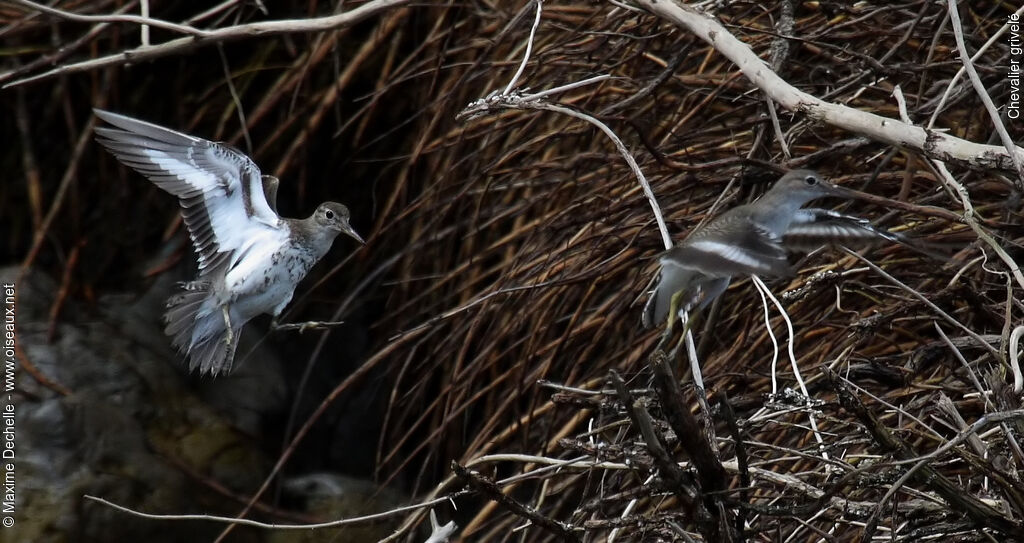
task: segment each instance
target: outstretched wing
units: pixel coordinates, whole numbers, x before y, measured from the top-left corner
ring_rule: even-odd
[[[790,268],[785,251],[779,240],[753,222],[745,215],[727,213],[691,235],[680,244],[666,252],[661,259],[662,267],[674,267],[692,271],[710,278],[743,275],[757,275],[769,277],[789,275]]]
[[[144,175],[161,188],[177,197],[182,208],[182,213],[196,251],[201,275],[219,266],[250,241],[270,229],[280,229],[280,219],[268,203],[259,169],[251,159],[230,147],[178,132],[150,123],[113,113],[96,109],[95,114],[113,127],[96,127],[97,140],[121,162]]]
[[[845,243],[884,240],[903,244],[907,242],[902,236],[874,226],[866,219],[842,214],[831,210],[814,208],[807,208],[796,211],[782,241],[786,248],[793,250],[812,250],[833,243]]]
[[[866,219],[846,215],[827,209],[808,208],[798,210],[784,236],[783,245],[790,250],[813,250],[827,244],[855,244],[881,240],[897,243],[941,262],[949,262],[950,258],[944,254],[922,246],[919,242],[898,233],[874,226]]]
[[[733,211],[722,215],[691,235],[681,243],[664,253],[660,260],[661,267],[658,285],[644,309],[643,322],[646,328],[661,322],[667,316],[671,300],[678,292],[685,292],[679,307],[687,309],[704,307],[722,293],[728,286],[733,276],[754,275],[773,277],[788,275],[791,271],[785,252],[778,239],[754,222],[745,213]]]

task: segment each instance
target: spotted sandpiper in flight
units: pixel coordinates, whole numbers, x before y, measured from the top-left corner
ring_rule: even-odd
[[[755,275],[766,277],[786,276],[793,273],[787,258],[787,251],[815,249],[824,245],[852,240],[878,238],[900,243],[906,243],[900,236],[872,226],[868,221],[829,210],[801,207],[813,200],[829,196],[855,199],[857,192],[833,185],[812,170],[795,170],[786,174],[765,194],[755,202],[730,209],[694,232],[682,242],[665,253],[660,259],[661,269],[659,283],[644,309],[643,324],[649,328],[663,321],[677,310],[700,310],[725,291],[734,276]]]
[[[214,375],[230,372],[242,326],[253,318],[266,312],[274,316],[274,325],[303,277],[329,250],[337,234],[344,233],[363,243],[349,223],[349,210],[341,203],[325,202],[307,219],[281,218],[276,211],[277,178],[262,175],[255,163],[236,149],[122,115],[96,109],[96,115],[111,126],[96,128],[97,140],[120,161],[147,177],[162,189],[177,197],[198,259],[198,278],[183,285],[183,291],[167,300],[166,331],[175,347],[189,358],[189,369]]]

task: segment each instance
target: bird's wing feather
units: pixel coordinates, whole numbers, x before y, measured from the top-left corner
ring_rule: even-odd
[[[262,181],[265,198],[269,207],[275,214],[278,213],[277,206],[277,194],[279,186],[279,180],[277,177],[269,175],[262,175]]]
[[[919,242],[908,237],[873,225],[867,219],[846,215],[827,209],[808,208],[799,210],[784,235],[783,244],[788,250],[812,250],[831,243],[848,244],[876,240],[885,240],[899,244],[941,262],[950,262],[950,257],[922,246]]]
[[[842,214],[831,210],[812,208],[797,211],[783,238],[783,245],[789,249],[798,250],[813,249],[832,243],[846,243],[860,241],[882,239],[897,243],[906,244],[906,240],[902,236],[874,226],[866,219]]]
[[[743,216],[724,216],[712,222],[666,253],[660,261],[664,267],[677,267],[698,272],[707,277],[729,277],[739,275],[783,276],[791,273],[785,251],[779,242],[768,232]]]
[[[227,146],[184,134],[151,123],[96,109],[95,114],[113,127],[96,127],[97,138],[119,161],[143,174],[161,188],[179,198],[184,218],[198,256],[200,274],[205,273],[230,259],[231,255],[261,230],[280,228],[280,220],[267,201],[258,167],[245,155]]]

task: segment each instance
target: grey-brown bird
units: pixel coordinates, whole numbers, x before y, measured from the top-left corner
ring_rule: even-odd
[[[784,175],[771,189],[755,202],[730,209],[694,232],[681,243],[664,253],[660,260],[661,267],[658,285],[644,308],[643,323],[648,328],[665,321],[675,296],[677,310],[700,310],[725,291],[734,276],[755,275],[763,277],[778,277],[793,274],[787,258],[788,251],[814,249],[830,243],[839,243],[851,240],[878,238],[904,243],[900,236],[872,226],[867,220],[823,209],[801,207],[813,200],[829,196],[853,199],[858,193],[832,184],[812,170],[794,170]]]
[[[327,252],[340,232],[364,242],[351,226],[349,211],[342,203],[324,202],[306,219],[281,218],[276,211],[277,178],[263,175],[253,161],[236,149],[133,118],[97,109],[94,114],[111,126],[96,127],[97,140],[122,163],[140,172],[162,189],[178,198],[182,214],[198,258],[198,278],[183,285],[183,291],[168,299],[165,330],[175,347],[189,359],[189,369],[213,375],[230,372],[243,324],[266,312],[276,320],[293,297],[295,287]]]

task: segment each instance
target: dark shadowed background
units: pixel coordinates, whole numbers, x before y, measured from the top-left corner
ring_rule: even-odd
[[[643,294],[663,247],[650,206],[624,161],[600,130],[552,111],[510,111],[462,122],[455,115],[469,103],[507,85],[523,56],[535,6],[527,2],[422,2],[386,9],[350,26],[197,44],[156,59],[24,78],[139,47],[140,29],[134,22],[69,21],[16,1],[0,4],[0,157],[0,275],[18,288],[18,512],[13,541],[214,541],[222,524],[139,519],[83,498],[87,493],[148,513],[238,514],[303,424],[325,405],[250,518],[283,523],[323,521],[376,512],[461,488],[450,466],[500,452],[537,455],[533,462],[509,457],[478,462],[474,468],[496,480],[537,469],[541,458],[597,457],[641,468],[544,472],[502,485],[508,495],[576,528],[584,540],[664,538],[696,529],[669,489],[647,480],[640,438],[611,393],[567,399],[539,381],[601,391],[611,368],[642,393],[650,383],[646,362],[659,334],[639,327]],[[732,399],[752,467],[798,478],[843,500],[839,504],[783,478],[760,477],[738,501],[757,505],[747,512],[749,540],[812,540],[826,532],[845,542],[863,534],[864,518],[905,470],[856,414],[841,407],[820,369],[826,364],[858,384],[870,412],[921,456],[935,450],[985,414],[1019,408],[1006,362],[969,338],[967,328],[1004,353],[1006,337],[1020,319],[1022,287],[968,226],[943,215],[862,203],[827,203],[936,247],[952,259],[946,264],[900,246],[878,245],[859,251],[963,324],[955,327],[928,306],[836,249],[796,259],[799,276],[771,284],[776,294],[812,284],[785,302],[797,330],[796,348],[841,475],[829,475],[801,412],[750,421],[770,390],[771,347],[757,295],[740,280],[696,326],[708,391]],[[919,153],[876,143],[780,109],[778,121],[793,158],[783,155],[762,94],[727,60],[687,31],[616,2],[550,2],[544,12],[520,85],[537,91],[608,73],[614,77],[552,98],[599,118],[620,136],[648,176],[676,240],[714,212],[755,198],[784,170],[807,166],[848,187],[908,203],[964,213]],[[268,317],[246,327],[233,375],[215,381],[187,376],[160,327],[163,300],[196,269],[174,198],[115,161],[92,138],[95,106],[238,147],[280,180],[281,215],[305,218],[325,199],[346,203],[365,247],[343,237],[300,285],[284,321],[345,319],[346,325],[328,332],[268,333]],[[922,125],[937,111],[936,127],[976,143],[999,143],[977,93],[961,79],[940,109],[940,98],[961,65],[944,5],[921,1],[879,6],[841,2],[732,2],[715,4],[714,15],[765,60],[789,83],[822,99],[898,119],[893,86],[902,88],[911,120]],[[938,465],[962,490],[1016,520],[1024,514],[1014,420]],[[1000,533],[914,479],[897,496],[917,506],[881,508],[879,522],[900,542],[938,533],[978,540]],[[1013,259],[1021,256],[1020,196],[1007,173],[949,167],[971,194],[976,217]],[[454,518],[467,541],[547,541],[556,537],[508,511],[475,494],[436,508],[442,523]],[[310,19],[356,9],[362,2],[303,2],[233,2],[191,25],[208,30],[269,20]],[[1003,36],[976,59],[979,76],[1004,116],[1011,94],[1009,37]],[[959,6],[969,50],[974,53],[1007,21],[1012,5],[972,1]],[[377,541],[398,525],[308,534],[237,529],[230,541]],[[150,16],[182,24],[217,4],[153,1]],[[139,13],[138,1],[60,2],[69,13]],[[715,413],[723,462],[738,454],[722,413]],[[182,37],[175,31],[151,28],[152,44]],[[1013,139],[1024,134],[1020,120],[1003,119]],[[731,470],[733,490],[751,482]],[[778,373],[783,386],[795,386],[789,369]],[[937,324],[962,352],[946,347]],[[939,407],[942,394],[953,399],[952,411]],[[674,433],[666,443],[683,461]],[[609,444],[607,453],[587,448],[596,441]],[[423,542],[425,527],[404,537]]]

